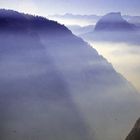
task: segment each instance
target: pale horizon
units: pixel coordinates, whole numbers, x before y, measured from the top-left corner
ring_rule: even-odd
[[[38,0],[20,0],[22,1],[14,0],[6,0],[4,1],[0,1],[0,8],[2,8],[14,10],[30,14],[43,16],[47,17],[49,15],[53,15],[58,14],[63,15],[67,13],[70,13],[76,15],[105,15],[106,13],[115,12],[121,12],[123,16],[124,15],[136,16],[140,16],[140,10],[139,5],[140,7],[140,1],[136,0],[131,1],[129,0],[124,0],[123,2],[120,0],[114,2],[113,0],[109,0],[105,2],[102,0],[99,1],[95,0],[86,0],[88,1],[82,0],[76,0],[78,1],[70,0],[57,0],[45,1],[41,2]],[[57,2],[57,6],[56,4]]]

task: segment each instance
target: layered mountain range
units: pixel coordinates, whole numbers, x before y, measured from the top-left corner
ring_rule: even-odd
[[[140,96],[130,83],[125,78],[115,71],[112,65],[105,59],[97,53],[98,52],[80,38],[72,34],[65,26],[58,23],[39,16],[34,16],[16,12],[16,11],[2,9],[0,12],[0,133],[0,140],[33,140],[37,139],[60,140],[103,140],[101,139],[110,140],[124,140],[134,120],[140,116],[139,110],[140,104]]]
[[[102,17],[101,18],[96,24],[94,30],[92,30],[87,33],[81,34],[80,36],[89,42],[97,41],[102,42],[102,41],[109,42],[125,43],[129,44],[138,45],[140,44],[139,38],[140,36],[139,31],[140,33],[140,28],[134,24],[130,23],[123,18],[120,12],[111,12],[113,13],[109,13]]]

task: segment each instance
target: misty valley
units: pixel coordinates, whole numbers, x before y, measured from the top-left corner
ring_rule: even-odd
[[[43,17],[20,13],[16,11],[0,9],[0,13],[0,140],[87,140],[139,140],[140,129],[140,122],[138,119],[140,116],[140,71],[139,73],[140,63],[139,32],[134,32],[139,28],[122,19],[120,13],[115,14],[115,25],[113,15],[109,15],[111,22],[107,24],[111,26],[104,25],[104,21],[109,17],[96,17],[100,26],[94,25],[76,30],[71,26],[67,27],[55,21]],[[119,28],[124,28],[123,36],[127,35],[128,38],[120,38]],[[107,31],[112,30],[118,26],[117,33]],[[129,69],[130,64],[135,66]],[[116,24],[119,20],[119,26]],[[101,29],[104,31],[99,31]]]

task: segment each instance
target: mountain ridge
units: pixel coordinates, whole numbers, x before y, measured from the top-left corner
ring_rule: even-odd
[[[30,28],[30,29],[38,31],[37,27],[41,31],[47,30],[49,34],[50,31],[51,32],[58,30],[58,32],[64,34],[64,33],[69,34],[67,33],[71,34],[71,31],[67,29],[64,25],[62,25],[55,21],[49,20],[47,18],[39,16],[33,16],[29,14],[20,13],[16,11],[12,10],[1,9],[0,12],[0,31],[5,30],[5,26],[8,31],[12,30],[13,31],[17,31],[18,29],[22,31],[23,28],[27,30]],[[11,25],[10,22],[14,24],[15,25]],[[14,28],[15,26],[16,24],[16,29]]]

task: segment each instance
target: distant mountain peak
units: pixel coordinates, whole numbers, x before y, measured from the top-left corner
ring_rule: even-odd
[[[124,20],[122,17],[120,12],[113,12],[109,13],[104,16],[103,16],[101,20],[104,20],[112,22],[110,21],[115,22],[116,22]]]
[[[95,27],[95,31],[115,31],[113,30],[120,31],[125,31],[123,30],[127,31],[126,30],[130,31],[135,30],[135,25],[131,24],[124,19],[122,18],[124,17],[122,17],[120,12],[113,12],[109,13],[103,16],[97,23]]]

